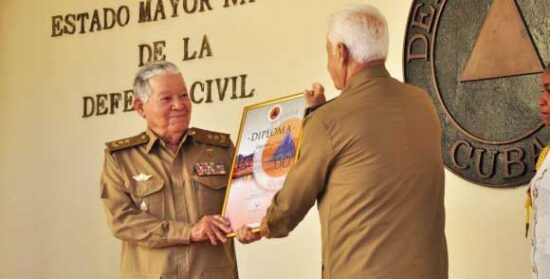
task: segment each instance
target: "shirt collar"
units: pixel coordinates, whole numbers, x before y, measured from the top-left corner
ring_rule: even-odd
[[[356,89],[371,80],[375,78],[382,77],[390,77],[390,75],[386,69],[384,64],[380,64],[366,68],[361,71],[357,73],[350,79],[348,83],[342,91],[341,94],[342,96],[350,92],[356,91]]]
[[[149,138],[149,140],[146,146],[146,150],[149,154],[153,148],[156,144],[160,145],[164,148],[165,148],[165,144],[148,126],[146,132],[146,133]],[[189,133],[190,129],[188,129],[186,133],[184,135],[178,147],[178,151],[180,150],[183,143],[187,140]]]

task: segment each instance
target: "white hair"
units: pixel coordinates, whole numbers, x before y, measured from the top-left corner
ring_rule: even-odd
[[[334,51],[337,50],[336,46],[340,43],[344,44],[350,52],[352,59],[359,63],[366,63],[378,60],[386,60],[389,46],[388,29],[386,20],[380,11],[372,6],[364,4],[356,4],[347,7],[332,14],[329,23],[328,39],[332,46]]]
[[[155,76],[168,73],[172,74],[176,74],[180,73],[180,72],[176,65],[170,62],[164,61],[155,61],[157,62],[152,62],[145,65],[138,71],[135,77],[133,87],[134,87],[133,94],[135,98],[139,98],[143,103],[147,103],[151,93],[151,91],[149,83],[149,79]]]

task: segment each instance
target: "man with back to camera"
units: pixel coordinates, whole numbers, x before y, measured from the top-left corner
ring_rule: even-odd
[[[368,5],[354,5],[336,12],[331,17],[327,42],[328,70],[336,88],[343,91],[337,98],[320,106],[305,118],[302,145],[298,161],[288,175],[282,189],[275,195],[258,233],[245,226],[237,230],[237,238],[244,243],[250,243],[264,236],[271,238],[286,237],[298,224],[317,200],[321,226],[322,244],[323,278],[370,279],[448,279],[448,259],[445,233],[444,188],[444,170],[442,161],[440,127],[435,109],[425,90],[392,79],[384,66],[388,50],[388,31],[386,21],[377,9]],[[324,99],[322,87],[315,85],[308,98]]]
[[[100,187],[108,222],[113,234],[122,241],[121,278],[146,278],[181,279],[215,278],[228,279],[238,278],[236,260],[233,242],[224,236],[232,230],[226,220],[219,215],[225,194],[227,180],[233,154],[233,145],[228,135],[189,127],[191,112],[191,103],[185,83],[179,70],[173,63],[160,61],[148,64],[139,70],[134,81],[134,109],[147,123],[146,131],[136,136],[107,143]]]

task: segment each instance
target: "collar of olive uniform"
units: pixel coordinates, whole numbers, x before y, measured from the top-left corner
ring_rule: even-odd
[[[214,132],[201,129],[197,128],[189,128],[183,138],[178,149],[179,150],[183,144],[188,139],[193,139],[194,141],[224,147],[229,147],[231,143],[230,138],[228,134]],[[146,151],[149,153],[157,142],[163,144],[161,140],[151,129],[147,128],[146,133],[149,140],[146,147]]]
[[[150,152],[157,142],[165,147],[165,143],[148,127],[145,133],[148,137],[149,141],[147,143],[146,150],[149,154]],[[184,142],[185,142],[190,134],[190,129],[188,129],[186,133],[183,137],[179,144],[178,149],[179,150]]]
[[[384,64],[380,64],[366,68],[363,70],[355,74],[350,80],[341,93],[341,96],[345,96],[347,93],[355,91],[355,89],[359,87],[365,83],[375,78],[380,77],[390,77],[390,75],[386,68]]]

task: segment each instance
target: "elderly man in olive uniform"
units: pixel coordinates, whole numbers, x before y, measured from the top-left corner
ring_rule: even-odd
[[[336,88],[343,91],[337,98],[319,107],[305,118],[300,158],[288,175],[282,189],[274,198],[258,234],[245,227],[240,228],[237,232],[238,239],[246,244],[262,237],[286,237],[298,224],[317,200],[321,226],[322,244],[323,278],[340,279],[443,279],[448,277],[448,261],[444,223],[444,171],[441,152],[440,125],[433,105],[427,93],[419,88],[404,84],[390,77],[384,65],[388,49],[388,33],[385,19],[376,8],[364,5],[355,5],[337,12],[332,16],[327,44],[328,70]],[[322,90],[313,88],[317,95],[322,95]]]
[[[227,176],[233,154],[233,146],[228,135],[188,127],[191,114],[191,104],[183,77],[175,65],[168,62],[156,62],[145,66],[137,73],[134,83],[134,109],[147,121],[147,130],[136,136],[107,143],[101,182],[101,198],[104,203],[108,222],[114,235],[122,241],[121,273],[123,278],[161,278],[165,279],[202,278],[238,278],[234,244],[224,236],[231,231],[226,219],[219,216],[225,193]]]

